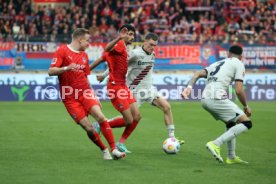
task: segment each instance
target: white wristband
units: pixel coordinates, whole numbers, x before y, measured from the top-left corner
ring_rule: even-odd
[[[68,66],[67,68],[67,66],[63,68],[65,72],[66,71],[67,71]]]
[[[192,89],[192,87],[193,86],[189,85],[186,87]]]

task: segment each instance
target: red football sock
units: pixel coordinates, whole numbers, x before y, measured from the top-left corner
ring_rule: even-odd
[[[102,133],[106,139],[111,149],[111,151],[116,148],[114,137],[112,130],[108,122],[107,121],[103,121],[105,122],[99,123],[100,124],[100,128]]]
[[[112,119],[108,121],[109,124],[111,128],[115,128],[124,127],[126,126],[125,120],[121,117],[117,117],[117,118]]]
[[[120,143],[124,143],[125,141],[130,135],[134,130],[136,127],[138,123],[138,121],[133,121],[133,123],[129,126],[126,127],[124,131],[120,140],[119,141]]]
[[[101,140],[99,134],[96,132],[87,132],[87,134],[90,140],[92,141],[102,150],[106,149],[106,146],[104,144]]]

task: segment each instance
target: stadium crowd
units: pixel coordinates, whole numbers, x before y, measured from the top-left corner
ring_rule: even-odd
[[[276,43],[276,8],[274,0],[199,0],[100,0],[72,0],[68,6],[32,6],[31,0],[0,0],[0,41],[49,41],[66,42],[70,41],[70,35],[75,28],[80,27],[84,27],[90,30],[93,41],[104,42],[111,40],[116,34],[116,30],[125,23],[132,23],[137,30],[136,35],[137,42],[141,40],[146,33],[150,32],[156,32],[160,37],[160,42],[173,43],[191,42],[202,43],[214,42],[219,43],[229,43],[238,42],[252,44],[271,44]]]

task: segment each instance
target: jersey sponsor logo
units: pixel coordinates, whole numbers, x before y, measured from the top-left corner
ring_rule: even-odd
[[[53,58],[51,64],[56,64],[57,60],[57,58]]]
[[[76,64],[75,69],[76,70],[83,70],[85,67],[85,65],[80,64]]]
[[[140,60],[138,61],[138,65],[153,65],[153,61],[145,62],[144,62]]]
[[[123,104],[119,103],[121,104],[118,104],[118,108],[121,109],[125,108],[124,107]]]

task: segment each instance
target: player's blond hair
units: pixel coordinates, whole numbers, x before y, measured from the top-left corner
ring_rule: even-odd
[[[73,40],[74,39],[77,38],[81,36],[84,36],[86,34],[91,34],[88,32],[90,31],[84,28],[78,28],[76,29],[75,29],[72,35]]]

